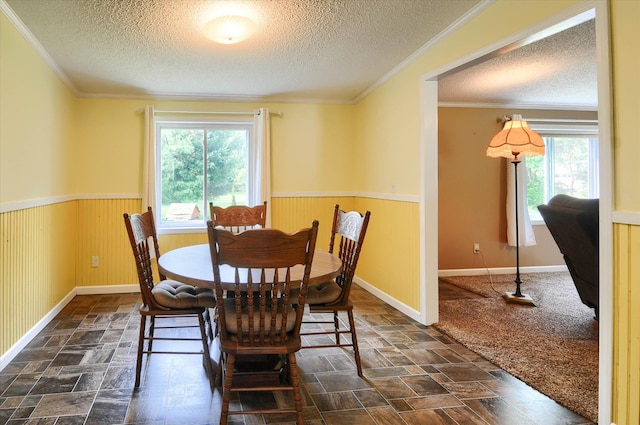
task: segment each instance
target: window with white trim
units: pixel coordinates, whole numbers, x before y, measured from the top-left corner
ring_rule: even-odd
[[[204,121],[191,121],[176,119],[156,119],[155,128],[156,163],[156,221],[159,229],[204,228],[209,217],[209,202],[224,207],[231,205],[248,205],[254,191],[259,183],[260,176],[255,175],[253,166],[256,149],[252,137],[254,128],[252,119]]]
[[[532,156],[526,157],[526,162],[528,182],[528,211],[532,221],[541,221],[542,219],[537,209],[538,205],[547,203],[552,197],[558,194],[565,194],[580,198],[599,198],[599,165],[597,125],[568,125],[562,126],[554,125],[538,126],[530,124],[531,128],[542,136],[546,147],[545,156]]]

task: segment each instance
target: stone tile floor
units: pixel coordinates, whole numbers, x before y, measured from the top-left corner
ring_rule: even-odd
[[[351,352],[340,349],[303,349],[297,355],[303,381],[305,402],[305,423],[333,425],[402,424],[414,425],[437,424],[569,425],[590,423],[432,328],[421,325],[356,286],[352,291],[365,378],[358,377]],[[221,395],[220,389],[211,392],[200,357],[179,355],[153,355],[143,366],[143,380],[139,389],[134,389],[136,343],[139,323],[139,294],[77,295],[65,308],[0,374],[0,424],[36,424],[40,425],[121,424],[167,425],[215,424],[219,422]],[[258,395],[254,393],[243,393],[232,402],[246,406],[291,403],[289,393]],[[230,416],[232,424],[292,424],[296,419],[288,415],[258,416]]]

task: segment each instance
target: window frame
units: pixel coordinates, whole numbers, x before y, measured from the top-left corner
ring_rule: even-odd
[[[541,136],[545,142],[546,151],[544,156],[545,166],[545,173],[544,196],[543,203],[547,203],[552,196],[548,195],[552,192],[551,186],[554,180],[549,177],[553,170],[547,165],[553,162],[552,156],[554,151],[553,141],[547,139],[576,137],[577,138],[588,138],[589,162],[589,197],[599,197],[599,142],[598,125],[597,120],[565,120],[542,119],[536,124],[534,119],[528,122],[530,128]],[[531,225],[545,225],[544,221],[536,210],[530,217]]]
[[[210,201],[207,197],[207,187],[208,183],[206,155],[207,149],[207,131],[224,130],[241,130],[247,132],[247,200],[253,199],[255,194],[259,187],[262,176],[257,175],[255,167],[258,148],[256,144],[254,120],[252,116],[204,117],[182,117],[169,116],[160,118],[156,117],[154,121],[155,171],[155,183],[154,192],[155,196],[156,226],[158,234],[195,233],[201,233],[206,230],[206,223],[210,215],[208,206]],[[202,219],[193,221],[165,221],[162,212],[162,129],[204,129],[203,150],[205,154],[203,176],[203,211],[201,211]]]

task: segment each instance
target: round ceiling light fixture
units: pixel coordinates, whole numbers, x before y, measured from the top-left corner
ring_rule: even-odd
[[[248,39],[256,31],[256,24],[250,19],[243,16],[231,15],[221,16],[210,21],[204,26],[203,31],[208,38],[218,43],[225,44],[234,44]]]

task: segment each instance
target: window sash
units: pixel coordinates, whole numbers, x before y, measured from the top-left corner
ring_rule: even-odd
[[[559,190],[555,187],[557,162],[560,160],[557,156],[558,144],[557,139],[569,139],[574,138],[587,140],[587,166],[588,168],[586,193],[584,196],[591,198],[595,198],[599,197],[599,150],[597,132],[594,135],[593,128],[587,129],[583,127],[579,132],[575,128],[573,132],[567,131],[553,131],[537,129],[545,141],[546,149],[546,153],[542,159],[544,166],[544,178],[543,187],[544,193],[542,203],[546,203],[555,195],[561,193],[566,193],[566,191]],[[542,218],[534,205],[529,205],[529,211],[532,220],[542,224]]]
[[[202,120],[194,121],[187,118],[171,118],[155,119],[155,160],[156,164],[155,171],[155,203],[156,219],[158,230],[200,231],[206,227],[206,221],[209,217],[208,204],[210,200],[208,197],[207,152],[208,133],[213,131],[230,130],[239,130],[247,133],[247,156],[246,160],[247,180],[247,186],[246,190],[247,200],[253,199],[261,177],[256,175],[256,169],[251,165],[256,163],[257,150],[255,143],[253,120],[248,120],[241,117],[234,119],[227,117],[224,121],[218,120]],[[190,221],[166,221],[162,212],[162,131],[167,129],[203,130],[203,189],[202,198],[203,206],[200,212],[202,219]]]

